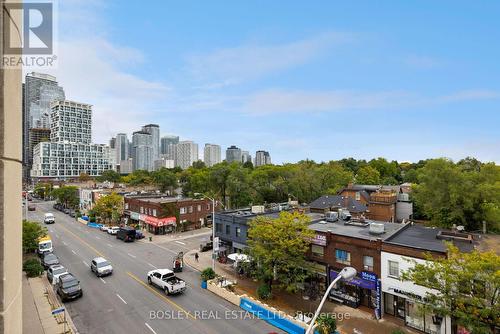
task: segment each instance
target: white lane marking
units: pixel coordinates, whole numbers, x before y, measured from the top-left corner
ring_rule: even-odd
[[[107,243],[107,246],[112,247],[113,247],[111,244]]]
[[[224,308],[229,311],[233,311],[232,310],[225,306],[219,303],[218,304],[218,305]]]
[[[87,262],[83,261],[82,261],[88,268],[89,266],[89,264]]]
[[[100,237],[96,236],[95,237],[96,239],[100,239]]]
[[[177,243],[182,245],[186,245],[186,243],[179,241],[174,241]]]
[[[127,253],[130,257],[135,258],[136,258],[136,256],[129,253]]]
[[[50,231],[48,232],[53,233],[53,230],[51,229],[48,230]]]
[[[55,237],[59,239],[59,235],[55,235],[57,236]]]
[[[152,333],[157,334],[151,327],[148,323],[145,323],[146,327],[151,330]]]
[[[158,268],[152,264],[148,262],[147,263],[148,265],[156,269]]]
[[[55,233],[56,237],[60,238],[59,237],[59,234],[57,233]]]
[[[106,280],[105,282],[104,279],[100,277],[100,280],[105,284],[106,284]]]
[[[125,304],[127,304],[127,302],[118,294],[115,295]]]
[[[71,250],[72,253],[76,255],[76,252],[73,250]]]
[[[68,244],[67,243],[63,241],[63,243],[66,247]]]

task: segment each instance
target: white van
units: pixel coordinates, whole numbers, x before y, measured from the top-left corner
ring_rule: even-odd
[[[44,223],[47,224],[54,224],[55,222],[55,218],[53,214],[51,213],[45,213],[44,218]]]

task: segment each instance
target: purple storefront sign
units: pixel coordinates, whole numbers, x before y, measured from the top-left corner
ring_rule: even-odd
[[[359,277],[354,277],[353,279],[346,283],[353,285],[359,286],[359,287],[371,290],[376,290],[376,282],[366,280]],[[338,272],[333,270],[330,270],[330,278],[332,281],[338,276]]]

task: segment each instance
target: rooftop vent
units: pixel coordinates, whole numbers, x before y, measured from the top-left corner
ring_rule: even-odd
[[[371,223],[370,226],[369,232],[372,234],[383,234],[385,231],[385,225],[382,223]]]

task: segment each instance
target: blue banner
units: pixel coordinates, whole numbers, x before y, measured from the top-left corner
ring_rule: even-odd
[[[289,320],[283,316],[267,309],[245,298],[241,298],[240,303],[240,307],[272,325],[292,334],[304,334],[306,330],[302,327]]]

